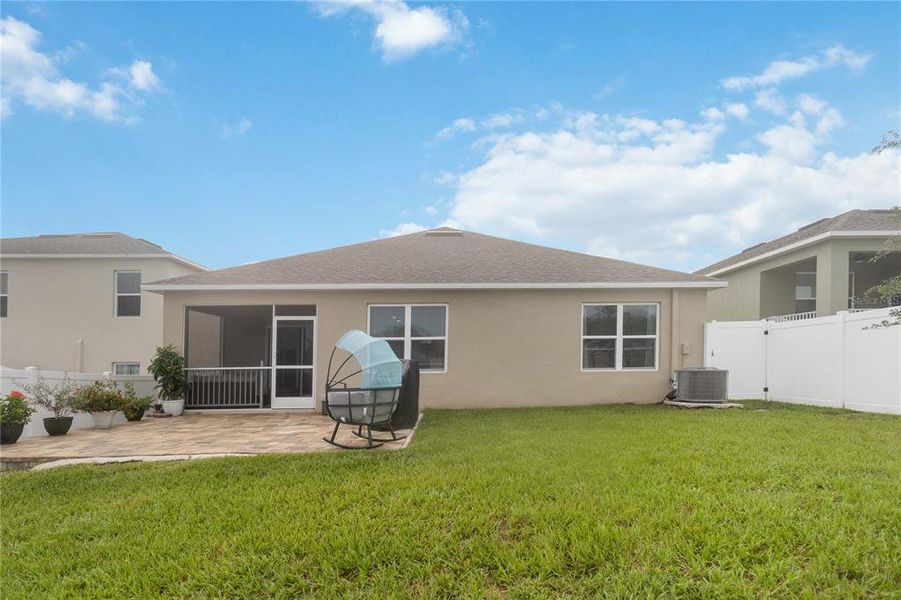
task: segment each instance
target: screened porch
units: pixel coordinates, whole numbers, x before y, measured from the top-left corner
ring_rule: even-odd
[[[185,323],[186,388],[185,407],[191,409],[248,408],[314,408],[314,387],[316,306],[310,305],[229,305],[225,306],[186,306]]]

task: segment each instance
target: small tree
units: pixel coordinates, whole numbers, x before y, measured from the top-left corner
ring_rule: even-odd
[[[897,295],[901,295],[901,275],[896,275],[870,288],[867,293],[883,298],[891,298]],[[874,155],[889,150],[901,149],[901,134],[893,130],[883,135],[881,142],[873,150]],[[895,236],[888,240],[883,248],[871,261],[876,262],[892,252],[901,251],[901,236]],[[885,320],[870,327],[874,328],[887,327],[901,324],[901,308],[897,308],[890,311],[891,319]],[[894,210],[895,220],[901,225],[901,207],[895,206]]]
[[[180,355],[174,346],[170,345],[158,347],[155,355],[148,366],[148,371],[154,378],[157,383],[155,387],[159,392],[160,397],[164,400],[177,400],[183,397],[186,385],[185,370],[186,363],[184,357]]]
[[[60,418],[74,413],[77,387],[66,374],[62,382],[56,386],[51,386],[43,377],[39,377],[36,383],[23,386],[25,390],[30,396],[33,403],[43,407],[52,412],[55,418]]]

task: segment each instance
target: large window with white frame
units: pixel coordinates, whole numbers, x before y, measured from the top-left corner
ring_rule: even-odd
[[[416,360],[421,371],[445,372],[447,367],[447,304],[396,304],[394,305],[369,305],[369,335],[387,340],[398,358]]]
[[[633,304],[582,304],[581,367],[585,371],[604,370],[656,370],[658,361],[659,308],[657,304],[649,303],[637,303]]]
[[[8,271],[0,271],[0,318],[4,318],[7,317],[8,311]]]
[[[115,313],[116,317],[140,317],[141,313],[141,271],[115,271]]]

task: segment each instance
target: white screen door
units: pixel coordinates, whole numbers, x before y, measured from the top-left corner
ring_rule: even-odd
[[[315,317],[274,317],[275,342],[273,346],[272,364],[274,365],[272,387],[273,393],[272,408],[314,408]]]

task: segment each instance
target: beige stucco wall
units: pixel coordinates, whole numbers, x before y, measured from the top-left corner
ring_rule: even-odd
[[[847,308],[848,286],[849,253],[859,251],[878,251],[884,246],[885,239],[838,238],[828,240],[720,275],[715,278],[728,282],[728,287],[712,290],[708,297],[708,319],[721,321],[740,320],[754,320],[782,313],[785,298],[761,297],[761,273],[807,259],[816,257],[817,285],[817,312],[819,316],[826,316]],[[770,284],[775,283],[775,274],[769,274],[771,278]],[[794,295],[793,282],[789,294]]]
[[[163,299],[157,294],[143,292],[141,317],[115,318],[115,270],[141,271],[143,283],[195,272],[198,270],[166,258],[142,259],[101,258],[80,258],[28,259],[0,259],[0,269],[9,272],[8,317],[0,319],[0,364],[13,368],[36,366],[46,370],[63,370],[75,372],[101,372],[111,370],[113,362],[140,362],[142,375],[153,353],[162,340]]]
[[[706,290],[627,290],[522,290],[291,292],[169,292],[165,294],[164,341],[183,348],[185,306],[221,304],[316,304],[318,312],[315,391],[318,403],[322,397],[328,357],[337,338],[350,328],[367,329],[367,305],[381,303],[448,303],[447,373],[423,373],[421,377],[421,405],[453,408],[639,402],[659,402],[668,389],[672,369],[703,364],[703,326],[706,316]],[[658,370],[646,372],[581,372],[581,303],[659,302],[660,306]],[[682,355],[681,344],[687,344],[689,354]]]

